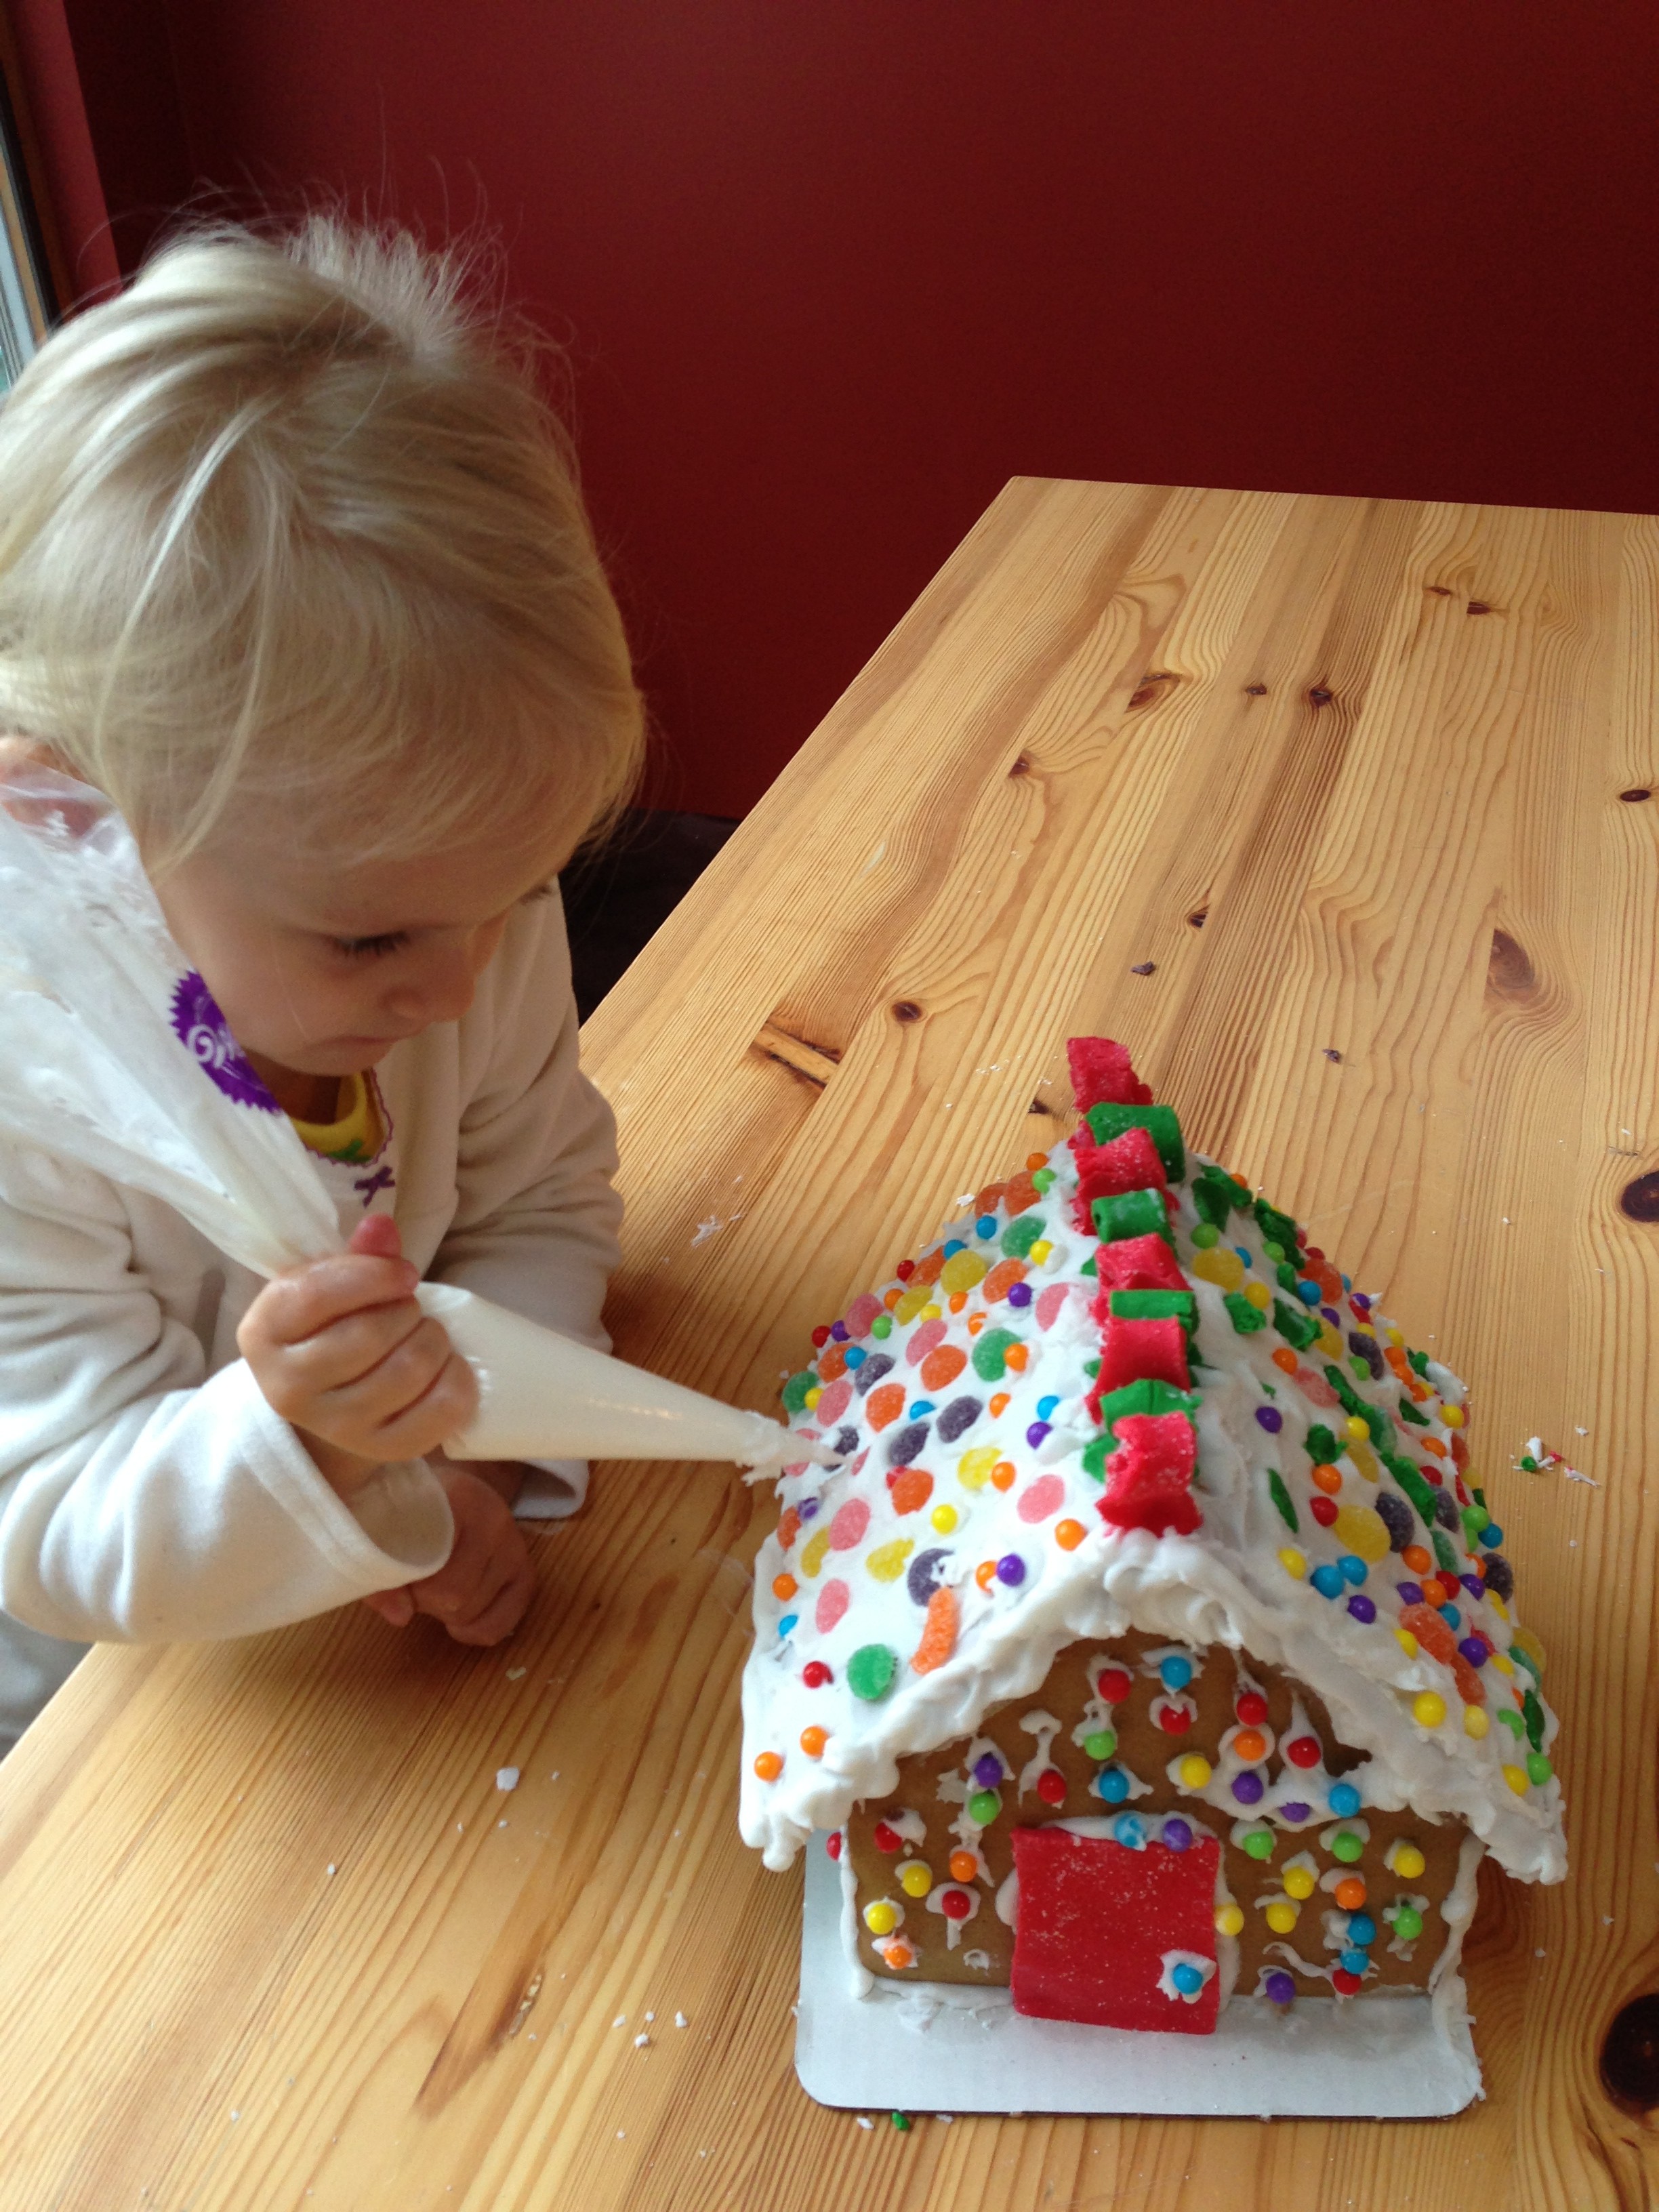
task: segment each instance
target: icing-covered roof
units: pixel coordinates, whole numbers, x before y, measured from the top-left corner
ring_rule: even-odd
[[[1349,1778],[1371,1806],[1462,1819],[1513,1875],[1549,1881],[1565,1873],[1560,1791],[1548,1757],[1558,1723],[1537,1690],[1544,1654],[1515,1615],[1513,1576],[1467,1449],[1466,1391],[1450,1370],[1407,1347],[1399,1330],[1275,1209],[1183,1146],[1173,1114],[1152,1105],[1117,1048],[1088,1040],[1073,1051],[1088,1118],[1076,1135],[988,1190],[921,1255],[817,1335],[817,1357],[783,1393],[798,1435],[833,1452],[836,1463],[793,1465],[777,1482],[782,1516],[757,1560],[754,1647],[744,1675],[741,1832],[781,1869],[815,1827],[839,1828],[854,1802],[892,1791],[900,1759],[969,1734],[994,1703],[1032,1693],[1069,1642],[1144,1629],[1197,1650],[1218,1640],[1289,1672],[1321,1697],[1342,1741],[1370,1756]],[[1225,1761],[1190,1796],[1237,1815]]]

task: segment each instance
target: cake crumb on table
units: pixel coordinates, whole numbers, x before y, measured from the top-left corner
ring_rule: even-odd
[[[510,1792],[515,1790],[520,1781],[520,1771],[517,1766],[504,1766],[498,1769],[495,1775],[495,1788],[501,1792]]]

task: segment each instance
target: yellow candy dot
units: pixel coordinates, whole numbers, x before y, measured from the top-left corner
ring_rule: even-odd
[[[1529,1786],[1528,1777],[1522,1767],[1506,1764],[1502,1769],[1504,1778],[1512,1791],[1518,1796],[1525,1795]]]
[[[1197,1252],[1191,1261],[1191,1273],[1200,1279],[1215,1285],[1225,1292],[1237,1291],[1244,1277],[1244,1264],[1235,1250],[1218,1245],[1212,1249]]]
[[[1462,1407],[1455,1404],[1445,1404],[1441,1410],[1441,1419],[1447,1426],[1455,1430],[1460,1429],[1464,1425],[1465,1415]]]
[[[933,1510],[930,1517],[933,1527],[940,1534],[950,1534],[957,1528],[960,1517],[956,1508],[949,1504],[942,1504]]]
[[[1513,1663],[1504,1653],[1495,1651],[1490,1655],[1490,1662],[1506,1676],[1513,1676],[1515,1670]]]
[[[1029,1256],[1032,1265],[1042,1266],[1052,1256],[1054,1248],[1050,1240],[1040,1239],[1031,1246]]]
[[[1492,1607],[1500,1619],[1507,1622],[1510,1617],[1507,1605],[1502,1597],[1489,1589],[1486,1593],[1486,1601]]]
[[[1543,1670],[1545,1661],[1545,1651],[1540,1641],[1529,1631],[1524,1628],[1517,1628],[1513,1632],[1512,1644],[1533,1659],[1540,1673]]]
[[[1340,1334],[1330,1324],[1322,1322],[1319,1340],[1320,1348],[1328,1358],[1340,1360],[1346,1353],[1346,1347]]]
[[[1285,1871],[1282,1883],[1289,1896],[1298,1900],[1304,1900],[1313,1894],[1316,1886],[1315,1876],[1311,1870],[1304,1867],[1291,1867]]]
[[[804,1404],[808,1410],[815,1408],[823,1395],[822,1386],[809,1389],[805,1395]]]
[[[1396,1348],[1403,1348],[1405,1344],[1403,1334],[1397,1328],[1390,1327],[1387,1333],[1389,1344]]]
[[[865,1923],[872,1934],[881,1936],[890,1934],[898,1923],[898,1915],[896,1906],[884,1900],[878,1900],[866,1906],[864,1914]]]
[[[1441,1725],[1446,1716],[1445,1702],[1437,1692],[1423,1691],[1413,1699],[1412,1710],[1413,1717],[1419,1725],[1426,1729],[1434,1729]]]
[[[1379,1480],[1381,1470],[1378,1461],[1368,1440],[1351,1439],[1347,1449],[1347,1458],[1367,1481],[1375,1484]]]
[[[1265,1311],[1272,1303],[1273,1295],[1266,1285],[1259,1280],[1253,1280],[1247,1286],[1243,1293],[1247,1301],[1258,1310]]]
[[[816,1577],[821,1570],[830,1547],[830,1528],[827,1524],[815,1532],[804,1545],[800,1559],[800,1565],[803,1574],[809,1579]]]
[[[1296,1926],[1300,1915],[1295,1904],[1284,1901],[1276,1901],[1266,1908],[1265,1917],[1268,1926],[1275,1934],[1285,1935],[1290,1933]]]
[[[924,1285],[914,1285],[902,1294],[893,1310],[895,1319],[901,1324],[907,1324],[917,1317],[932,1297],[931,1287]]]
[[[931,1301],[921,1309],[921,1318],[925,1321],[942,1318],[943,1309],[936,1303]]]
[[[1486,1737],[1490,1725],[1489,1717],[1484,1708],[1471,1704],[1464,1709],[1463,1724],[1465,1732],[1470,1738],[1479,1741]]]
[[[1425,1856],[1419,1847],[1410,1842],[1402,1842],[1393,1854],[1392,1872],[1403,1881],[1414,1881],[1425,1872]]]
[[[1308,1570],[1305,1556],[1295,1547],[1286,1547],[1279,1550],[1277,1557],[1287,1573],[1295,1578],[1301,1579]]]
[[[1344,1426],[1346,1433],[1350,1438],[1357,1440],[1366,1439],[1369,1436],[1369,1427],[1367,1423],[1358,1416],[1351,1415],[1345,1419]]]
[[[924,1898],[933,1887],[933,1877],[927,1866],[918,1861],[909,1861],[899,1869],[899,1883],[909,1897]]]
[[[1229,1902],[1217,1906],[1214,1912],[1214,1923],[1218,1933],[1234,1937],[1242,1931],[1244,1924],[1244,1916],[1242,1909],[1237,1903]]]
[[[908,1559],[915,1547],[912,1540],[901,1538],[892,1540],[875,1548],[867,1555],[865,1564],[871,1575],[880,1582],[888,1583],[896,1581],[903,1571]]]
[[[1331,1529],[1335,1540],[1348,1551],[1372,1565],[1388,1557],[1391,1545],[1388,1527],[1375,1510],[1364,1505],[1344,1505],[1339,1509]]]
[[[1419,1648],[1418,1639],[1413,1632],[1402,1627],[1396,1627],[1395,1632],[1396,1638],[1407,1658],[1416,1657]]]
[[[973,1492],[981,1491],[990,1480],[993,1471],[998,1463],[1000,1454],[994,1447],[984,1446],[969,1450],[961,1456],[957,1467],[958,1480],[964,1488]]]
[[[1193,1753],[1182,1758],[1177,1767],[1177,1778],[1181,1786],[1186,1789],[1198,1790],[1206,1788],[1212,1779],[1212,1769],[1209,1761],[1200,1754]]]

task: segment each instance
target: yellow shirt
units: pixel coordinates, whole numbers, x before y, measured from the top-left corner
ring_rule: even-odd
[[[338,1116],[329,1123],[312,1123],[290,1116],[295,1129],[308,1149],[324,1157],[349,1164],[365,1164],[374,1158],[387,1140],[385,1117],[372,1075],[354,1073],[341,1079]]]

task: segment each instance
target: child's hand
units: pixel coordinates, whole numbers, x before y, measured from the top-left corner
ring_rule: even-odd
[[[396,1226],[387,1216],[369,1216],[357,1227],[347,1252],[291,1270],[270,1282],[250,1306],[238,1329],[238,1345],[269,1404],[297,1430],[327,1482],[343,1498],[362,1486],[382,1463],[425,1456],[464,1427],[477,1407],[477,1383],[439,1322],[424,1316],[412,1295],[419,1276],[403,1255]]]
[[[434,1468],[446,1490],[455,1522],[455,1540],[447,1562],[435,1574],[408,1586],[369,1595],[363,1602],[396,1627],[405,1626],[418,1611],[439,1620],[457,1643],[483,1646],[494,1645],[512,1632],[523,1617],[534,1589],[534,1575],[525,1541],[500,1486],[467,1467],[439,1460]]]

